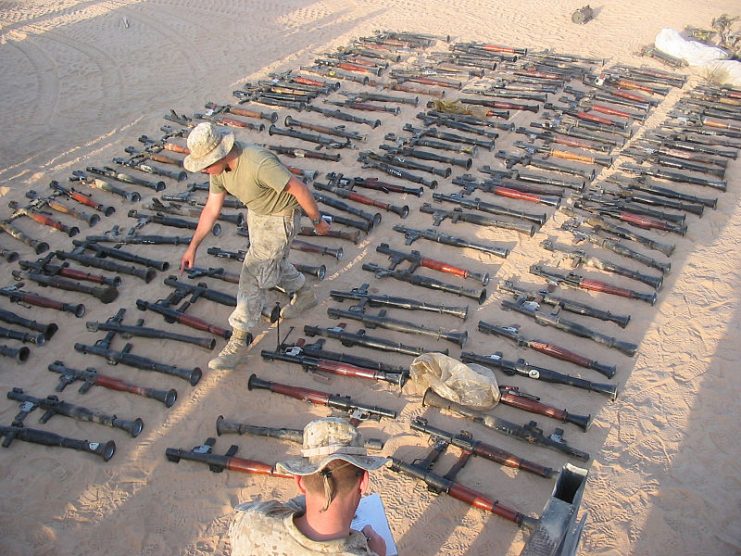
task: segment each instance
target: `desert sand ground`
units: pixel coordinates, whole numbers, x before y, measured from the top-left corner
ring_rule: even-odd
[[[66,182],[73,170],[107,165],[141,134],[157,135],[169,109],[188,114],[201,111],[205,101],[233,102],[232,91],[248,81],[308,64],[318,55],[381,29],[450,35],[455,42],[475,40],[605,58],[611,63],[662,65],[634,54],[664,27],[705,26],[719,14],[738,15],[738,2],[638,1],[595,4],[596,19],[580,27],[569,20],[582,2],[378,1],[48,0],[0,1],[0,197],[25,203],[24,193],[31,188],[45,195],[49,181]],[[249,499],[287,498],[296,494],[291,482],[227,472],[216,476],[203,465],[182,461],[178,466],[165,460],[166,447],[190,448],[214,435],[217,415],[259,425],[298,427],[327,411],[263,392],[247,392],[248,375],[353,395],[363,401],[400,411],[399,420],[363,425],[368,435],[386,439],[385,453],[410,460],[426,453],[426,439],[409,430],[407,423],[415,415],[451,430],[466,428],[484,440],[557,469],[567,460],[560,453],[529,447],[475,425],[423,408],[419,396],[398,396],[388,387],[336,377],[329,383],[312,378],[297,367],[263,362],[259,349],[274,349],[278,330],[274,326],[257,330],[252,360],[238,373],[206,373],[196,388],[174,378],[123,367],[74,351],[74,342],[94,343],[102,334],[86,331],[85,320],[106,320],[119,307],[127,308],[126,323],[133,324],[137,317],[154,327],[167,327],[158,315],[138,312],[135,299],[153,301],[169,293],[161,273],[150,283],[125,276],[116,302],[105,306],[79,293],[65,293],[61,298],[88,306],[87,316],[78,320],[68,313],[24,308],[0,300],[0,307],[59,325],[59,333],[22,365],[0,358],[0,392],[19,387],[39,397],[52,393],[57,377],[45,369],[54,359],[78,369],[94,366],[101,372],[153,387],[177,389],[180,398],[168,411],[160,403],[98,388],[83,396],[71,384],[60,397],[125,418],[142,417],[145,431],[135,440],[123,432],[58,417],[39,427],[80,439],[116,439],[117,455],[109,462],[67,450],[17,443],[0,451],[0,551],[4,554],[229,554],[228,527],[232,506]],[[567,440],[592,454],[582,509],[589,513],[580,553],[601,555],[727,555],[741,552],[738,417],[741,308],[741,180],[739,162],[731,163],[717,210],[689,218],[687,236],[657,236],[677,244],[656,306],[577,293],[617,312],[630,312],[633,322],[623,332],[602,322],[598,328],[641,345],[634,360],[585,340],[575,340],[499,310],[502,294],[489,287],[490,296],[465,323],[441,316],[440,326],[465,328],[471,334],[466,350],[486,354],[494,351],[600,381],[597,374],[518,349],[499,339],[476,332],[478,320],[516,322],[530,335],[570,344],[618,366],[616,401],[568,388],[507,378],[543,400],[578,414],[592,413],[594,424],[586,434],[566,424]],[[430,495],[419,482],[382,470],[372,480],[383,498],[400,554],[518,555],[527,537],[512,524],[443,496]],[[329,289],[347,289],[369,280],[362,263],[384,262],[374,247],[383,240],[404,247],[391,226],[400,220],[384,213],[384,222],[358,245],[327,239],[324,244],[346,250],[343,261],[296,253],[299,262],[328,265],[327,279],[315,284],[322,303],[299,321],[282,323],[281,335],[294,323],[296,340],[305,322],[328,327]],[[485,241],[505,241],[513,252],[507,260],[418,242],[415,248],[451,262],[490,272],[494,280],[517,276],[534,284],[527,267],[538,260],[553,261],[538,243],[548,236],[565,237],[558,227],[567,217],[558,211],[532,239],[505,231],[482,236]],[[529,515],[537,515],[549,497],[553,482],[474,459],[459,476],[460,481]],[[186,367],[205,367],[214,353],[184,344],[134,338],[135,353]],[[296,447],[268,439],[226,436],[217,440],[215,452],[224,453],[231,443],[239,445],[239,455],[269,463],[297,453]],[[144,190],[141,207],[120,202],[115,197],[95,191],[96,198],[117,206],[116,213],[80,235],[131,226],[128,208],[143,208],[154,192]],[[383,126],[367,133],[369,146],[414,118],[417,108],[405,106],[401,116],[382,115]],[[57,249],[71,249],[73,240],[26,221],[18,226]],[[342,164],[299,162],[299,166],[365,175],[352,153],[344,153]],[[201,299],[191,313],[226,326],[228,308]],[[130,250],[177,265],[182,247],[141,247]],[[458,347],[419,336],[396,335],[395,340],[459,354]],[[230,225],[207,245],[243,249],[244,242]],[[435,295],[377,280],[373,285],[387,292],[436,300]],[[421,200],[409,196],[411,228],[429,226],[429,218],[416,210]],[[673,90],[645,126],[657,125],[682,92]],[[359,349],[353,351],[404,366],[411,358]],[[223,266],[235,272],[239,264],[198,253],[201,266]],[[18,250],[24,260],[35,258],[25,245],[0,235],[0,246]],[[0,423],[8,424],[17,412],[16,402],[0,402]],[[529,416],[506,406],[494,412],[519,423]],[[0,269],[0,285],[11,284],[15,263]],[[238,132],[247,141],[268,142],[267,133]],[[493,154],[479,152],[474,167],[494,162]],[[152,224],[141,230],[171,235],[173,230]],[[233,285],[209,280],[210,287],[233,292]],[[460,305],[463,298],[438,296],[437,301]],[[169,179],[166,194],[185,190]],[[538,421],[548,432],[555,422],[539,416]],[[438,469],[451,465],[451,450]],[[26,419],[35,427],[39,410]],[[531,115],[517,113],[518,125]]]

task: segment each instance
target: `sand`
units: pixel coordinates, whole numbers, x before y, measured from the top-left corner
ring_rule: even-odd
[[[662,27],[708,26],[712,18],[739,8],[734,2],[613,2],[595,6],[596,18],[583,27],[570,23],[570,15],[582,2],[389,1],[237,2],[214,0],[0,2],[0,114],[0,197],[23,204],[28,189],[46,195],[50,179],[66,183],[73,170],[108,165],[143,133],[156,138],[170,108],[185,114],[202,111],[204,102],[233,103],[232,91],[247,82],[309,63],[317,56],[380,29],[450,35],[456,41],[483,41],[604,58],[610,63],[661,65],[635,55]],[[328,292],[369,282],[380,291],[471,307],[468,321],[393,311],[395,317],[469,331],[468,352],[498,352],[600,382],[600,376],[476,332],[477,321],[520,323],[527,334],[561,342],[617,366],[617,401],[573,389],[498,375],[500,383],[512,383],[558,407],[595,418],[587,434],[565,424],[567,440],[590,454],[589,477],[581,509],[589,513],[580,553],[620,555],[731,554],[741,552],[739,517],[738,379],[733,378],[740,356],[739,163],[728,168],[728,190],[702,219],[689,215],[687,236],[654,235],[677,246],[656,306],[574,291],[576,297],[633,316],[625,331],[607,323],[587,324],[641,346],[635,359],[585,340],[577,340],[500,310],[501,293],[491,284],[484,305],[372,277],[360,268],[364,262],[385,263],[374,247],[383,241],[406,250],[392,224],[426,228],[431,221],[416,208],[432,196],[390,198],[413,208],[406,221],[384,212],[382,224],[356,246],[339,240],[321,240],[322,245],[344,248],[344,260],[295,252],[296,262],[327,265],[327,279],[315,283],[322,304],[298,320],[281,324],[281,337],[294,325],[290,340],[298,340],[306,323],[330,327]],[[478,438],[558,469],[568,460],[557,452],[527,446],[476,425],[422,406],[420,396],[399,395],[390,387],[347,378],[318,379],[289,364],[263,362],[258,350],[276,348],[276,326],[258,328],[250,363],[235,373],[206,372],[195,388],[173,377],[107,364],[103,359],[74,351],[75,342],[92,344],[104,334],[86,331],[85,321],[103,321],[125,307],[127,325],[142,317],[146,325],[203,335],[136,308],[136,299],[155,301],[171,292],[162,280],[177,269],[182,247],[130,247],[131,251],[171,264],[150,283],[124,275],[118,299],[108,306],[82,294],[43,290],[27,281],[28,290],[88,306],[83,319],[49,309],[29,309],[0,300],[0,307],[61,328],[45,346],[31,346],[31,358],[23,365],[0,357],[0,392],[17,386],[38,397],[53,393],[57,377],[45,369],[55,360],[156,388],[177,388],[179,401],[169,410],[157,402],[96,387],[82,396],[72,384],[60,396],[66,401],[145,421],[144,431],[134,440],[122,431],[58,417],[38,425],[39,410],[27,417],[26,425],[93,441],[116,440],[118,452],[108,464],[89,455],[17,442],[0,452],[0,544],[3,554],[229,554],[227,530],[233,505],[251,499],[291,498],[296,492],[292,482],[225,471],[218,475],[193,462],[170,463],[164,456],[167,447],[188,449],[214,436],[217,415],[252,424],[297,428],[328,411],[264,392],[247,391],[248,375],[344,394],[400,412],[399,419],[361,425],[366,434],[386,440],[385,454],[411,460],[427,453],[426,439],[407,428],[410,419],[419,415],[448,430],[468,429]],[[511,523],[425,490],[421,483],[383,470],[375,475],[371,487],[382,495],[400,554],[519,554],[527,537]],[[477,233],[481,241],[502,241],[513,249],[508,259],[421,242],[413,245],[423,253],[493,275],[492,281],[514,277],[531,284],[541,283],[527,272],[530,263],[556,260],[538,245],[545,238],[569,239],[558,227],[567,217],[558,211],[533,238],[502,230]],[[553,482],[474,458],[458,476],[461,482],[523,512],[537,516],[550,495]],[[176,342],[133,338],[134,353],[187,368],[206,367],[212,351]],[[222,454],[234,443],[240,456],[271,463],[298,452],[296,446],[267,439],[225,436],[216,440],[215,452]],[[129,204],[98,190],[92,196],[118,210],[89,230],[83,222],[80,236],[134,224],[127,210],[144,208],[155,192],[126,186],[143,194],[142,204]],[[207,256],[206,247],[245,248],[231,223],[221,236],[204,241],[197,263],[237,271],[239,263]],[[379,129],[355,125],[374,149],[388,132],[398,132],[420,109],[404,105],[401,116],[383,115]],[[307,169],[384,177],[360,167],[353,153],[342,151],[342,163],[286,160]],[[60,250],[72,249],[72,238],[30,222],[18,222],[22,230]],[[434,350],[448,347],[455,358],[461,353],[457,345],[428,338],[374,331],[378,335]],[[225,327],[229,308],[199,299],[189,312]],[[406,366],[412,358],[357,348],[352,352]],[[17,250],[26,261],[35,257],[29,248],[2,233],[0,246]],[[681,93],[675,89],[645,126],[657,125]],[[19,409],[15,401],[0,403],[0,423],[9,424]],[[493,413],[523,424],[532,416],[501,406]],[[148,224],[140,232],[187,236],[187,231]],[[273,142],[266,134],[239,130],[238,136],[246,141]],[[0,283],[10,286],[17,264],[2,264]],[[329,125],[335,121],[281,109],[277,112]],[[451,448],[435,469],[444,473],[459,451]],[[210,287],[234,294],[234,285],[207,279]],[[474,160],[474,168],[495,160],[484,150]],[[549,433],[559,423],[537,415],[538,423]],[[167,193],[183,192],[185,184],[167,180]],[[464,225],[442,225],[446,233],[466,234]],[[512,119],[518,126],[532,119],[532,114],[519,112]],[[126,341],[116,337],[113,349],[122,349]],[[457,189],[441,180],[440,192]],[[514,140],[510,133],[496,148]]]

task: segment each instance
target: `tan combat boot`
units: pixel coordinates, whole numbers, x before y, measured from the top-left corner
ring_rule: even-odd
[[[248,347],[252,340],[252,336],[249,332],[242,330],[234,329],[228,342],[216,358],[209,361],[208,367],[212,370],[234,370],[238,365],[246,360]]]
[[[287,319],[293,318],[305,311],[317,305],[318,301],[311,286],[306,285],[296,291],[292,297],[289,305],[285,306],[281,309],[281,317]]]

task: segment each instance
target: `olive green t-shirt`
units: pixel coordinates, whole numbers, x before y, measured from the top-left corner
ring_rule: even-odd
[[[237,160],[237,167],[232,171],[210,176],[210,191],[216,193],[228,192],[246,205],[248,209],[262,215],[280,214],[287,215],[293,209],[299,206],[294,196],[285,191],[285,187],[292,176],[291,172],[284,166],[270,150],[260,146],[236,142],[235,145],[242,151]]]

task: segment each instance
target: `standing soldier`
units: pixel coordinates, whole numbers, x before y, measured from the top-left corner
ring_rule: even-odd
[[[211,370],[234,370],[245,358],[250,330],[258,323],[265,303],[265,291],[277,286],[290,294],[290,303],[281,309],[281,318],[291,318],[318,304],[315,294],[305,282],[305,277],[287,260],[291,243],[299,229],[302,210],[311,220],[318,235],[326,235],[329,230],[329,223],[322,219],[316,202],[307,186],[290,172],[271,151],[259,146],[235,141],[234,133],[222,130],[210,123],[204,122],[196,126],[188,136],[187,143],[190,153],[184,160],[186,171],[207,173],[210,178],[209,194],[191,241],[181,259],[180,270],[194,267],[197,248],[211,230],[221,211],[227,191],[248,207],[247,220],[250,242],[241,270],[236,307],[228,319],[233,335],[218,356],[208,363]]]

